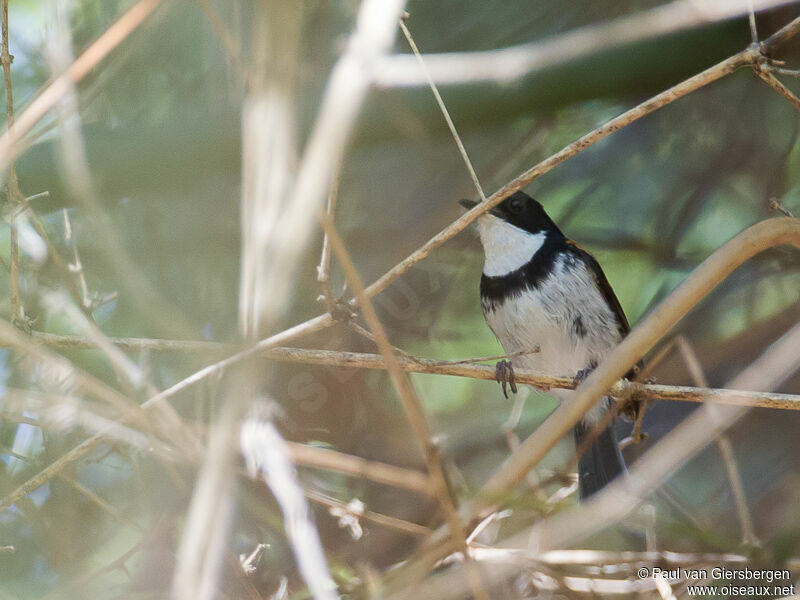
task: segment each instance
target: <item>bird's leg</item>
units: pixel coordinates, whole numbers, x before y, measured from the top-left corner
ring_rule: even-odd
[[[495,376],[497,382],[501,385],[503,393],[506,399],[508,398],[506,387],[508,385],[513,393],[517,393],[514,370],[510,361],[504,359],[496,363]]]
[[[589,366],[589,367],[579,370],[576,374],[573,379],[573,384],[576,388],[586,380],[591,373],[596,367],[596,363]]]

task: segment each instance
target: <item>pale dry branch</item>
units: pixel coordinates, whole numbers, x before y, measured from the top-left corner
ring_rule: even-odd
[[[770,72],[763,68],[754,68],[754,71],[758,77],[793,105],[795,109],[800,110],[800,99],[787,87]]]
[[[140,0],[112,25],[75,60],[66,72],[58,77],[45,87],[15,121],[14,128],[0,136],[0,170],[5,170],[19,153],[18,142],[68,93],[72,86],[80,81],[115,48],[143,23],[161,3],[161,0]]]
[[[751,38],[752,43],[758,43],[759,38],[756,21],[755,11],[755,7],[752,0],[748,0],[747,4],[748,12],[748,23],[750,28]]]
[[[732,445],[727,435],[723,433],[719,435],[715,442],[721,454],[734,498],[742,532],[743,544],[758,545],[758,540],[755,534],[755,530],[748,506],[742,478],[736,460]],[[676,345],[696,386],[708,387],[708,381],[699,359],[693,347],[685,336],[681,335],[676,338]]]
[[[333,313],[335,300],[330,281],[331,273],[331,252],[329,240],[327,234],[323,232],[322,248],[320,258],[320,262],[317,268],[317,280],[321,288],[322,298],[329,313]],[[326,218],[333,222],[334,220],[339,191],[341,165],[339,165],[332,178],[331,185],[328,196],[326,211]]]
[[[298,481],[291,453],[273,423],[256,412],[242,424],[240,435],[240,447],[250,476],[262,478],[278,502],[284,517],[284,529],[293,550],[300,573],[308,586],[311,596],[316,600],[333,600],[338,597],[337,588],[328,568],[327,561],[318,533],[311,519],[311,514]]]
[[[749,0],[728,0],[724,3],[713,0],[696,0],[692,2],[677,1],[636,14],[582,27],[548,39],[495,50],[422,55],[430,75],[420,71],[412,55],[395,55],[382,59],[376,66],[373,77],[375,86],[388,88],[401,87],[420,87],[428,85],[428,78],[440,85],[453,85],[492,82],[507,84],[524,76],[606,50],[655,37],[721,21],[744,14],[749,10]],[[756,0],[755,7],[760,10],[786,3],[785,0]]]
[[[321,223],[330,240],[331,246],[345,274],[346,279],[364,316],[384,360],[394,388],[401,401],[407,418],[418,442],[421,446],[436,497],[442,508],[449,533],[456,547],[466,554],[466,537],[458,516],[442,466],[438,448],[433,441],[426,417],[414,388],[405,372],[401,368],[398,355],[396,355],[355,267],[336,229],[330,221],[322,218]],[[476,568],[468,558],[466,565],[467,578],[473,595],[480,600],[488,597]]]
[[[396,531],[419,537],[425,537],[431,534],[432,530],[427,527],[388,515],[365,509],[356,516]],[[346,505],[323,494],[312,491],[306,491],[305,494],[308,499],[330,509],[335,509],[339,511],[345,511],[349,509]]]
[[[293,461],[300,465],[338,472],[411,491],[428,496],[434,495],[433,485],[428,475],[417,471],[407,469],[384,463],[373,461],[331,450],[288,441],[286,445]]]
[[[612,398],[625,399],[634,395],[638,398],[645,399],[692,402],[698,403],[711,402],[728,405],[757,407],[787,410],[800,410],[800,396],[789,394],[673,385],[633,383],[623,379],[613,384],[607,392]],[[381,355],[366,353],[282,347],[276,344],[319,330],[326,325],[321,318],[314,328],[291,335],[279,334],[263,340],[255,347],[248,348],[207,368],[218,372],[231,365],[257,355],[277,361],[317,365],[386,370],[386,362]],[[401,369],[411,373],[448,375],[490,381],[495,381],[495,367],[473,364],[479,362],[511,358],[518,354],[489,356],[455,360],[440,360],[413,356],[403,353],[397,357]],[[235,345],[198,341],[165,340],[144,338],[108,338],[112,343],[127,351],[142,351],[208,353],[229,352]],[[549,375],[521,369],[515,369],[516,382],[543,388],[574,389],[574,377]],[[47,347],[94,349],[98,346],[87,337],[50,334],[34,331],[33,338]],[[179,384],[181,390],[198,381],[195,373]],[[163,398],[174,396],[177,391],[166,390],[158,397]],[[9,344],[0,338],[0,348]]]

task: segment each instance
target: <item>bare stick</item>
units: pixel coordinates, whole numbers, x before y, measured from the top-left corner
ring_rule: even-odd
[[[402,369],[398,358],[394,353],[388,338],[354,265],[335,227],[329,221],[322,219],[322,225],[329,237],[332,248],[345,273],[348,283],[352,290],[383,357],[393,385],[400,399],[412,429],[422,448],[437,498],[443,510],[449,531],[455,545],[466,554],[466,536],[460,522],[441,463],[438,447],[434,444],[424,412],[414,389],[407,375]],[[489,599],[475,566],[467,559],[466,569],[470,587],[473,594],[478,600]]]
[[[188,379],[178,383],[179,390],[159,395],[166,398],[196,382],[231,365],[256,355],[279,361],[331,366],[386,370],[386,362],[381,355],[366,353],[281,347],[276,345],[316,331],[328,326],[324,319],[301,331],[293,331],[289,334],[278,334],[191,375]],[[608,391],[608,395],[622,400],[634,394],[642,399],[695,402],[712,402],[729,405],[759,407],[788,410],[800,410],[800,395],[672,385],[633,383],[623,379],[616,382]],[[523,353],[454,360],[439,360],[400,354],[397,359],[403,371],[413,373],[447,375],[491,381],[495,380],[495,367],[473,364],[513,357]],[[164,340],[143,338],[109,338],[110,342],[127,351],[185,352],[208,353],[230,352],[236,345],[199,341]],[[520,369],[515,371],[516,382],[543,388],[574,389],[574,377],[556,376]],[[34,332],[33,337],[44,345],[53,347],[95,349],[98,344],[87,337],[62,335]],[[0,338],[0,347],[10,345],[8,341]]]
[[[54,107],[73,85],[81,80],[101,61],[136,29],[161,4],[161,0],[140,0],[111,26],[79,56],[64,74],[59,76],[41,91],[17,120],[13,129],[0,136],[0,170],[5,169],[18,154],[17,143]]]
[[[429,477],[423,473],[387,464],[369,460],[335,451],[287,441],[286,443],[293,461],[304,466],[345,473],[353,476],[404,489],[429,496],[434,495],[432,483]]]
[[[432,533],[432,530],[427,527],[395,517],[364,509],[365,510],[359,512],[356,516],[391,529],[419,537],[426,537]],[[341,512],[348,511],[348,506],[323,494],[312,491],[305,491],[306,497],[311,501]]]
[[[0,52],[0,59],[3,69],[6,97],[7,129],[6,135],[13,134],[15,127],[13,96],[10,67],[13,60],[9,50],[8,31],[8,0],[2,0],[2,48]],[[10,292],[11,320],[15,323],[19,322],[22,316],[19,281],[19,256],[18,229],[16,217],[12,216],[10,220]],[[12,161],[8,166],[7,186],[8,196],[12,210],[24,201],[24,197],[20,190],[15,167]]]
[[[417,59],[439,107],[456,144],[480,198],[485,203],[486,197],[466,150],[443,100],[436,84],[431,77],[424,60],[405,22],[401,19],[400,26],[414,54]]]
[[[776,91],[793,105],[798,110],[800,110],[800,99],[787,87],[770,72],[762,68],[754,67],[754,71],[759,78]]]
[[[757,44],[759,40],[755,14],[755,8],[753,4],[753,0],[748,0],[748,21],[750,29],[751,39],[752,43]]]

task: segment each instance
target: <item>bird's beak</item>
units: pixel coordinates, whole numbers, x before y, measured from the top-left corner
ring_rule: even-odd
[[[466,199],[462,199],[457,202],[461,205],[461,206],[469,210],[477,206],[478,202],[471,200]]]

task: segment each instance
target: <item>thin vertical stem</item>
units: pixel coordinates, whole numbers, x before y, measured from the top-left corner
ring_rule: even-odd
[[[10,293],[11,317],[13,322],[19,321],[22,315],[19,286],[19,259],[18,230],[16,220],[16,210],[11,210],[10,225]],[[7,127],[9,132],[13,130],[14,120],[13,96],[10,67],[14,57],[9,53],[8,30],[8,0],[2,0],[2,48],[0,52],[0,60],[3,68],[6,97]],[[7,185],[8,201],[11,209],[15,208],[24,200],[19,188],[14,162],[12,160],[8,167]]]

